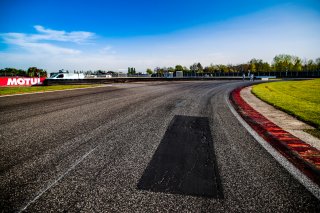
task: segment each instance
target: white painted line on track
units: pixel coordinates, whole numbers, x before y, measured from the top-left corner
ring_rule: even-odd
[[[43,190],[38,193],[36,197],[27,203],[24,207],[19,210],[19,212],[23,212],[24,211],[33,203],[40,198],[43,194],[54,186],[64,177],[80,163],[96,149],[98,147],[96,147],[92,149],[84,155],[74,163],[71,166],[68,170],[67,170],[61,175],[51,183]]]
[[[28,95],[39,94],[48,93],[57,92],[68,91],[77,90],[90,89],[97,88],[106,87],[110,87],[114,85],[112,85],[107,84],[109,85],[97,86],[90,87],[80,88],[69,89],[59,90],[52,90],[41,92],[24,93],[15,94],[7,95],[0,95],[0,98],[6,97],[17,96]]]
[[[320,187],[317,185],[298,169],[290,162],[261,137],[249,126],[237,112],[233,107],[229,100],[229,94],[225,94],[225,100],[227,104],[231,111],[234,115],[239,121],[247,130],[269,153],[292,175],[308,190],[318,199],[320,200]]]

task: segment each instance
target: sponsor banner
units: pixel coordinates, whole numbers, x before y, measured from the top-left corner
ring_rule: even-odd
[[[0,77],[0,86],[4,87],[5,86],[27,86],[38,85],[42,85],[44,81],[47,78],[36,78],[18,77]]]

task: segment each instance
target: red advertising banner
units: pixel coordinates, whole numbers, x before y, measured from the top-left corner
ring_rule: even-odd
[[[5,87],[16,86],[14,87],[21,86],[27,86],[38,85],[42,85],[44,81],[47,78],[36,78],[18,77],[0,77],[0,87]]]

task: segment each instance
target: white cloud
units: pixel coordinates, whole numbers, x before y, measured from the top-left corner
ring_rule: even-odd
[[[29,52],[32,52],[33,54],[37,54],[60,55],[58,54],[67,55],[71,55],[78,54],[82,51],[76,49],[58,46],[57,44],[52,44],[52,42],[63,42],[74,43],[78,45],[90,41],[90,39],[94,37],[94,33],[82,31],[75,31],[69,32],[47,29],[40,25],[36,25],[35,28],[38,33],[34,34],[16,33],[8,33],[0,34],[3,40],[6,44],[20,47]]]
[[[40,33],[38,34],[33,34],[29,36],[30,39],[35,41],[44,40],[60,41],[69,42],[73,42],[78,43],[85,42],[92,38],[95,34],[91,32],[81,31],[75,31],[69,32],[47,29],[42,26],[38,25],[34,26],[34,28]]]
[[[81,51],[69,48],[59,47],[59,46],[48,43],[35,42],[28,38],[25,34],[19,33],[8,33],[6,34],[2,34],[3,40],[4,40],[6,44],[18,46],[29,52],[31,52],[34,54],[48,54],[50,55],[55,54],[53,55],[62,54],[77,54],[81,52]]]
[[[43,54],[60,55],[58,54],[65,55],[75,55],[81,53],[81,51],[79,50],[68,48],[59,47],[48,43],[23,43],[23,47],[27,48],[35,53],[39,54]]]
[[[110,46],[106,46],[100,49],[99,52],[101,54],[116,54],[116,51],[114,51],[112,46],[108,45]]]
[[[4,43],[8,45],[9,49],[0,52],[0,57],[1,65],[7,67],[15,67],[25,69],[31,66],[35,66],[43,68],[50,72],[54,72],[62,68],[72,70],[76,69],[80,70],[101,69],[110,69],[111,67],[117,67],[115,63],[119,63],[119,59],[115,57],[116,52],[113,47],[104,43],[105,42],[96,43],[94,33],[83,31],[76,31],[68,32],[60,30],[56,30],[48,29],[42,26],[37,25],[33,27],[36,29],[36,33],[31,34],[23,33],[6,33],[0,34],[0,37]],[[85,51],[81,51],[85,48]]]

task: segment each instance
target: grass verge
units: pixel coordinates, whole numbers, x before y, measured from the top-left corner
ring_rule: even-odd
[[[264,101],[274,106],[279,109],[284,111],[305,122],[315,127],[316,129],[312,134],[316,136],[320,130],[320,79],[314,79],[316,80],[294,81],[275,82],[269,83],[265,83],[253,86],[252,92],[259,98]]]
[[[0,87],[0,96],[3,95],[11,95],[16,94],[31,93],[37,92],[56,91],[69,89],[86,88],[101,86],[102,85],[94,84],[86,84],[84,85],[61,85],[45,86],[41,86],[23,87]]]
[[[315,137],[319,138],[320,140],[320,130],[318,129],[306,129],[308,130],[303,130],[306,132],[314,136]]]

